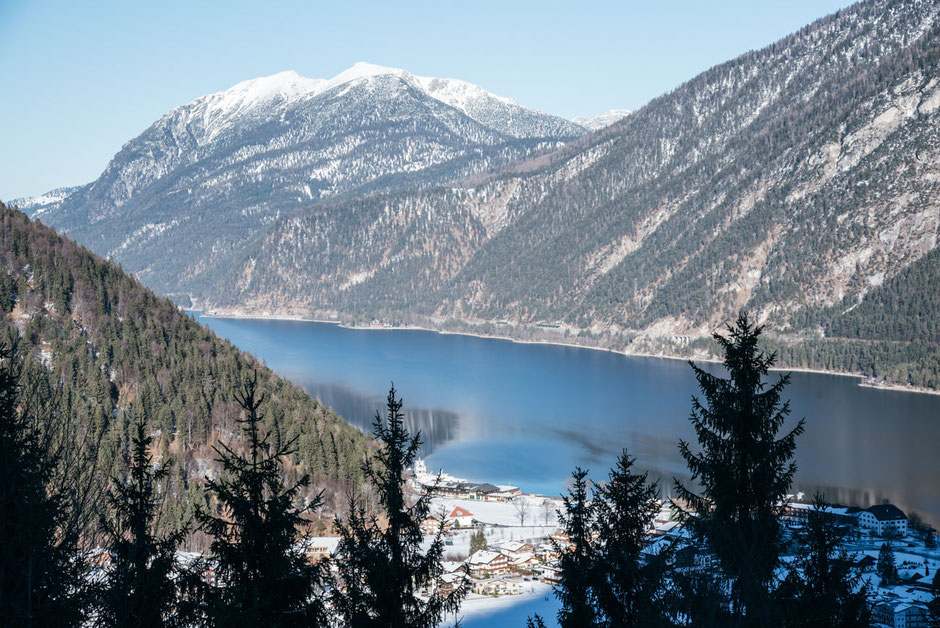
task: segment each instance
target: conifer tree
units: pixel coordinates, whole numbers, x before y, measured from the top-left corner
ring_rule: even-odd
[[[487,549],[487,542],[483,530],[481,529],[471,534],[469,551],[471,555],[478,551]]]
[[[568,495],[563,497],[563,507],[559,514],[561,529],[567,537],[567,543],[552,540],[559,555],[560,583],[555,587],[555,594],[562,603],[557,616],[559,624],[564,628],[586,627],[599,625],[598,602],[597,592],[592,582],[597,560],[593,540],[595,513],[594,507],[589,498],[587,484],[587,471],[577,467],[572,475],[573,482]]]
[[[746,313],[741,312],[733,326],[728,325],[728,338],[717,333],[713,336],[725,353],[723,363],[731,377],[727,379],[708,373],[690,362],[704,398],[704,403],[694,396],[690,419],[696,432],[701,451],[694,453],[687,442],[680,441],[679,449],[689,468],[692,478],[701,488],[700,494],[676,481],[677,497],[689,507],[682,512],[684,522],[716,558],[721,571],[728,580],[730,612],[743,625],[756,626],[773,625],[776,610],[770,599],[781,545],[780,513],[795,471],[792,460],[797,437],[804,430],[802,420],[789,432],[777,438],[789,413],[789,402],[781,403],[781,394],[789,382],[789,375],[784,375],[767,388],[764,381],[775,360],[775,354],[766,355],[757,349],[762,327],[751,323]]]
[[[895,582],[898,576],[893,548],[890,543],[883,543],[880,548],[876,566],[876,572],[881,579],[883,585],[889,585]]]
[[[537,612],[534,616],[527,618],[526,628],[546,628],[546,625],[543,619]]]
[[[166,465],[154,471],[149,450],[154,438],[145,434],[145,422],[140,418],[135,425],[128,483],[113,478],[114,487],[107,497],[112,516],[103,520],[102,524],[107,535],[112,564],[102,587],[97,619],[98,625],[115,627],[136,626],[143,628],[177,624],[175,613],[177,598],[176,580],[174,576],[176,549],[186,536],[188,526],[179,526],[174,531],[157,536],[160,501],[158,490],[159,483],[167,476]]]
[[[266,399],[258,393],[257,373],[253,373],[235,397],[245,416],[239,420],[246,438],[248,451],[243,457],[223,443],[215,448],[222,466],[222,477],[207,481],[207,487],[217,500],[221,514],[216,515],[201,507],[196,513],[202,530],[213,536],[209,566],[216,573],[217,587],[201,587],[203,603],[201,610],[210,624],[227,628],[242,626],[312,626],[325,624],[324,608],[318,590],[321,583],[322,565],[307,563],[301,531],[308,523],[301,517],[305,509],[295,507],[299,492],[310,483],[306,475],[287,487],[282,476],[282,459],[292,454],[293,440],[276,449],[268,443],[268,435],[261,436],[262,415],[260,409]],[[307,508],[317,508],[320,500],[319,494]]]
[[[598,610],[603,619],[603,625],[612,627],[667,626],[668,606],[666,580],[669,552],[665,549],[655,556],[644,558],[642,554],[651,524],[659,510],[657,501],[658,485],[648,483],[648,473],[633,473],[634,459],[623,450],[610,474],[608,483],[595,486],[593,504],[596,515],[596,549],[594,573],[589,576],[597,594]]]
[[[927,603],[928,625],[932,628],[940,628],[940,571],[936,571],[933,578],[932,583],[934,594],[933,599]]]
[[[788,575],[775,594],[784,609],[783,626],[826,626],[846,628],[869,626],[869,614],[867,600],[867,585],[862,585],[860,572],[853,567],[853,558],[845,548],[848,531],[837,523],[827,511],[828,506],[818,494],[806,523],[795,535],[797,553],[795,558],[788,566]]]
[[[86,460],[71,457],[74,445],[58,406],[54,390],[49,385],[43,369],[21,358],[15,341],[7,341],[0,349],[0,540],[0,623],[12,626],[43,626],[78,625],[83,620],[86,602],[85,564],[80,555],[80,542],[89,528],[90,516],[96,506],[89,479],[95,470],[90,466],[78,466]]]
[[[426,552],[421,549],[423,537],[421,525],[430,512],[431,493],[420,495],[411,506],[406,488],[405,471],[413,464],[421,444],[420,433],[410,436],[403,423],[402,404],[393,385],[387,396],[385,420],[376,412],[372,430],[380,445],[380,450],[363,464],[362,470],[378,497],[382,515],[368,514],[360,501],[350,498],[350,511],[346,519],[336,522],[340,537],[337,567],[340,580],[332,592],[333,607],[342,626],[353,628],[432,628],[438,626],[447,614],[456,612],[466,592],[466,586],[459,587],[452,593],[445,595],[435,588],[436,580],[443,572],[442,561],[444,546],[443,527],[439,528]],[[422,587],[427,587],[430,593],[425,600],[416,595]]]

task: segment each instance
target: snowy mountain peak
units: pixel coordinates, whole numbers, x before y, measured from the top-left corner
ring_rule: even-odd
[[[369,78],[374,76],[393,75],[401,77],[410,76],[410,74],[402,69],[383,66],[361,61],[355,64],[326,82],[336,85],[341,84],[362,78]]]
[[[416,76],[405,70],[360,61],[334,77],[323,83],[322,90],[325,91],[334,87],[360,79],[382,76],[395,76],[412,86],[417,88],[433,98],[468,113],[468,108],[474,100],[490,98],[497,102],[518,106],[512,99],[497,96],[477,85],[457,79]]]
[[[613,109],[602,113],[589,116],[575,118],[571,121],[591,131],[603,128],[615,123],[631,114],[632,110],[622,109]]]
[[[584,127],[539,111],[521,106],[511,99],[494,95],[480,86],[457,79],[416,76],[403,69],[378,65],[360,61],[330,79],[305,78],[292,70],[241,82],[224,91],[204,96],[171,112],[168,116],[186,124],[196,121],[202,132],[196,134],[198,144],[204,144],[244,121],[275,117],[288,108],[295,106],[307,107],[316,97],[342,86],[351,86],[380,77],[395,77],[403,83],[431,98],[460,111],[473,120],[512,137],[545,137],[561,135],[578,136]]]
[[[314,93],[326,82],[322,79],[312,79],[300,76],[296,71],[290,70],[267,76],[241,82],[226,90],[203,97],[210,109],[218,111],[226,111],[244,109],[261,104],[267,104],[274,100],[292,101],[301,96]]]

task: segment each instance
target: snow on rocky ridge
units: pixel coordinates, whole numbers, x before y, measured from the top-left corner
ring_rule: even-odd
[[[417,76],[402,69],[362,62],[358,62],[330,79],[306,78],[291,70],[242,82],[224,91],[200,97],[185,107],[199,107],[203,112],[208,139],[212,139],[234,122],[257,111],[290,105],[300,100],[313,98],[339,87],[389,76],[395,77],[432,98],[457,109],[473,119],[514,137],[532,137],[534,133],[531,122],[532,117],[542,118],[550,115],[533,109],[521,106],[511,99],[492,94],[481,87],[458,79]],[[173,116],[179,108],[166,115]]]
[[[573,118],[571,121],[577,124],[592,131],[601,129],[617,122],[631,114],[632,110],[622,109],[613,109],[602,113],[589,116]]]

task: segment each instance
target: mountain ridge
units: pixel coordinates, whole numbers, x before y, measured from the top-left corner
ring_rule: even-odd
[[[221,472],[213,446],[221,441],[237,449],[243,442],[234,395],[245,380],[256,376],[260,392],[264,394],[264,427],[275,439],[295,440],[297,450],[288,458],[286,473],[295,478],[308,472],[316,487],[306,498],[325,488],[331,507],[342,507],[344,491],[361,479],[360,464],[375,442],[299,388],[180,311],[169,299],[158,297],[117,267],[27,216],[0,203],[0,330],[7,348],[15,342],[21,355],[50,382],[49,404],[66,414],[82,436],[83,455],[97,457],[103,484],[112,476],[124,477],[132,423],[142,418],[154,440],[154,461],[168,470],[168,524],[190,517],[195,506],[208,504],[203,480]]]
[[[938,2],[881,0],[858,5],[817,22],[776,43],[709,70],[616,123],[550,151],[469,178],[450,188],[309,208],[280,219],[252,249],[245,264],[219,282],[229,289],[207,295],[206,307],[262,311],[315,311],[392,320],[508,321],[522,325],[560,323],[580,334],[604,330],[614,348],[638,341],[659,353],[662,343],[691,338],[703,338],[740,308],[754,309],[780,338],[824,338],[844,310],[937,247],[940,151],[936,122],[940,100]],[[936,387],[936,352],[918,363],[880,345],[880,356],[867,355],[856,340],[840,359],[856,372]],[[380,249],[353,250],[353,242],[373,244],[390,222],[402,225],[400,232],[386,237]],[[787,347],[788,364],[812,367],[825,358],[801,358]],[[356,218],[336,225],[329,212]],[[930,288],[919,283],[905,289],[924,292]]]
[[[844,327],[838,319],[882,283],[908,291],[912,303],[927,286],[891,280],[936,249],[939,219],[940,139],[936,131],[940,97],[940,3],[935,0],[870,0],[821,19],[771,45],[716,66],[599,131],[503,153],[506,159],[484,159],[469,167],[395,186],[358,186],[349,193],[303,198],[267,213],[238,249],[208,264],[195,253],[197,270],[157,279],[152,264],[167,252],[164,230],[183,228],[184,211],[169,212],[165,220],[126,225],[132,241],[126,248],[110,247],[148,283],[192,294],[204,309],[337,315],[353,320],[508,321],[519,326],[556,325],[580,334],[603,336],[605,345],[622,350],[638,342],[651,352],[681,352],[743,308],[755,310],[794,367],[826,361],[831,342],[803,358],[790,346],[809,345]],[[848,337],[838,351],[840,364],[857,372],[936,387],[936,355],[917,363],[912,337],[901,354],[881,344],[875,357],[861,347],[862,338]],[[370,66],[356,71],[370,76],[343,85],[425,95],[422,90]],[[429,96],[399,120],[406,126],[417,112],[446,106],[450,116],[436,117],[425,138],[458,128],[462,113]],[[241,215],[255,213],[252,193],[265,198],[279,194],[283,167],[254,177],[267,187],[237,193]],[[464,127],[479,147],[492,139],[482,127]],[[423,148],[399,153],[407,163],[426,155]],[[153,237],[152,251],[141,257],[138,241]],[[170,248],[171,256],[190,256],[192,251]],[[895,307],[892,316],[908,316],[909,308]],[[101,237],[103,229],[95,226],[84,234]],[[164,205],[174,196],[155,190]]]
[[[359,64],[329,80],[307,79],[291,71],[245,81],[223,91],[200,97],[167,113],[122,148],[97,180],[76,190],[58,203],[42,206],[43,218],[80,242],[114,258],[160,291],[171,292],[201,287],[205,273],[230,265],[237,250],[249,245],[272,220],[310,202],[439,185],[580,136],[585,130],[569,121],[520,106],[463,81],[419,77],[395,68]]]

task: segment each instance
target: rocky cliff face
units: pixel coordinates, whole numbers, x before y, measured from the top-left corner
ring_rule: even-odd
[[[521,108],[464,83],[414,77],[401,71],[361,66],[327,82],[282,75],[244,84],[177,109],[126,146],[99,180],[45,211],[43,218],[99,251],[111,254],[163,292],[187,292],[208,308],[428,320],[497,321],[633,339],[650,351],[677,352],[659,343],[664,337],[688,346],[743,308],[756,311],[777,338],[789,343],[838,336],[852,345],[819,345],[808,354],[787,353],[791,365],[881,374],[887,364],[895,381],[913,380],[902,365],[931,370],[940,387],[940,353],[931,321],[940,316],[940,305],[928,280],[935,275],[940,208],[940,0],[872,0],[820,20],[773,44],[711,69],[626,117],[586,135],[578,125]]]
[[[319,206],[276,221],[224,287],[206,294],[212,303],[270,309],[368,311],[370,307],[466,318],[559,321],[582,328],[625,328],[660,334],[702,334],[744,307],[754,309],[778,331],[798,333],[823,329],[835,306],[860,302],[869,291],[936,248],[939,219],[938,179],[940,175],[940,2],[882,1],[861,4],[817,22],[775,44],[712,69],[611,126],[556,149],[448,188]]]
[[[249,81],[174,109],[124,146],[98,180],[75,191],[58,202],[41,206],[44,220],[64,230],[74,239],[118,260],[150,285],[164,292],[211,287],[213,271],[233,263],[234,256],[280,216],[331,198],[350,198],[405,189],[421,189],[486,170],[536,151],[550,148],[583,134],[585,129],[568,121],[523,107],[459,80],[418,77],[400,70],[359,63],[331,80],[310,79],[288,72]]]

